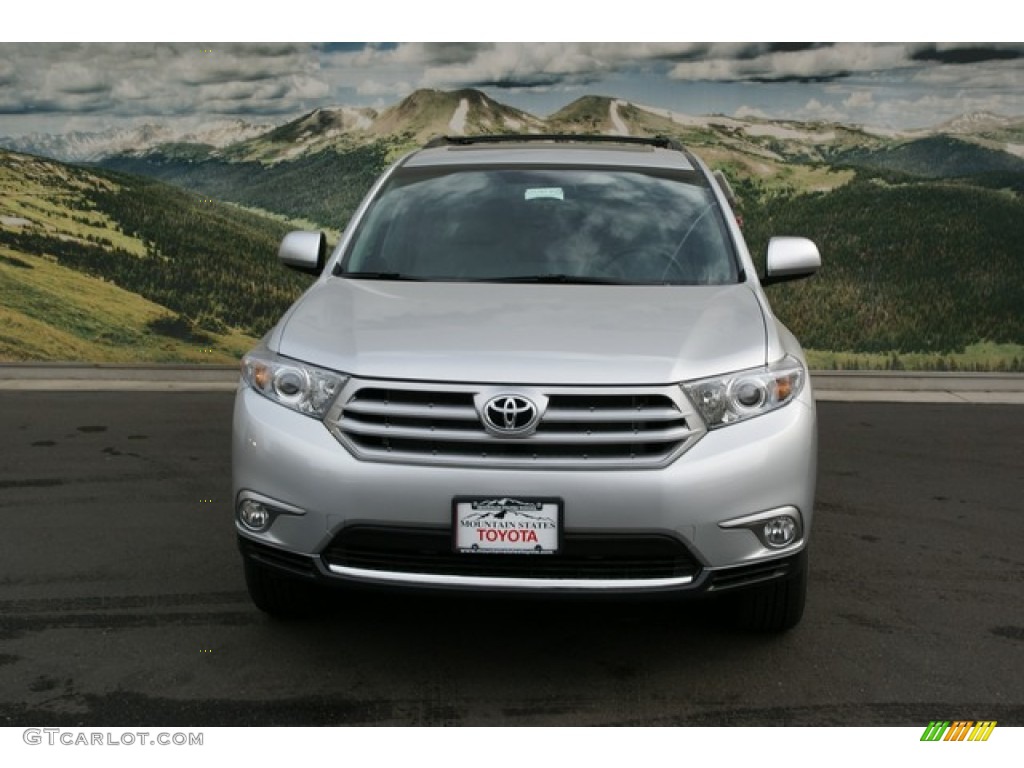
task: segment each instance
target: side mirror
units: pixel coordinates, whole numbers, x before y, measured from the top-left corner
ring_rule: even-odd
[[[804,278],[813,274],[821,267],[821,259],[817,246],[808,239],[800,237],[774,237],[769,241],[766,260],[766,273],[760,284],[766,285]]]
[[[278,250],[278,260],[287,267],[303,272],[315,275],[320,275],[324,269],[327,255],[327,243],[324,232],[301,231],[289,232],[283,239]]]

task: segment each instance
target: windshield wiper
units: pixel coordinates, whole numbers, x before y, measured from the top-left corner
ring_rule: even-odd
[[[473,282],[514,283],[543,284],[585,284],[608,285],[622,285],[621,281],[597,277],[558,273],[552,274],[482,278]]]

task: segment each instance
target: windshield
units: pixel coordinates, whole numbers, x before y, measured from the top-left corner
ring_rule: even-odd
[[[602,282],[630,284],[718,285],[738,281],[736,261],[715,196],[696,173],[656,175],[643,171],[616,169],[399,169],[376,197],[351,241],[339,274],[357,277],[427,280]]]

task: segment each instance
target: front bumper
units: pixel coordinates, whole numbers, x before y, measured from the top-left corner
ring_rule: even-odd
[[[327,582],[349,582],[396,587],[512,591],[633,593],[702,592],[747,585],[793,573],[811,531],[816,469],[816,431],[813,401],[809,386],[789,407],[707,434],[669,467],[640,470],[528,470],[417,466],[356,460],[319,421],[294,413],[243,387],[238,392],[234,414],[233,469],[236,502],[255,497],[275,510],[269,528],[256,534],[236,521],[243,555],[259,565]],[[428,551],[433,559],[380,556],[373,561],[347,560],[337,542],[354,531],[379,530],[446,537],[451,526],[452,500],[458,496],[559,498],[564,504],[563,529],[568,541],[566,557],[595,561],[586,541],[604,541],[602,552],[613,550],[619,541],[649,540],[662,566],[620,570],[614,551],[602,568],[557,567],[549,557],[503,555],[499,570],[466,570],[436,544],[414,546],[419,556]],[[747,527],[729,527],[729,522],[785,509],[798,517],[802,534],[791,546],[770,549]],[[530,571],[543,560],[541,571]]]
[[[265,545],[240,534],[238,538],[239,551],[247,562],[292,578],[328,586],[354,586],[404,590],[509,592],[513,593],[622,596],[646,595],[691,596],[723,592],[750,587],[769,581],[795,577],[806,567],[806,548],[793,554],[742,566],[727,568],[705,568],[689,577],[657,579],[563,579],[541,578],[475,577],[356,568],[332,569],[320,555],[302,555]]]

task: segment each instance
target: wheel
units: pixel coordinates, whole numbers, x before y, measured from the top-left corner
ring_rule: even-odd
[[[803,615],[806,598],[808,573],[806,549],[799,558],[796,573],[744,591],[736,595],[729,607],[731,624],[738,629],[760,632],[784,632],[798,625]]]
[[[269,615],[279,618],[296,618],[310,615],[313,611],[315,594],[313,586],[298,579],[283,575],[245,559],[244,564],[245,579],[249,595],[256,607]]]

